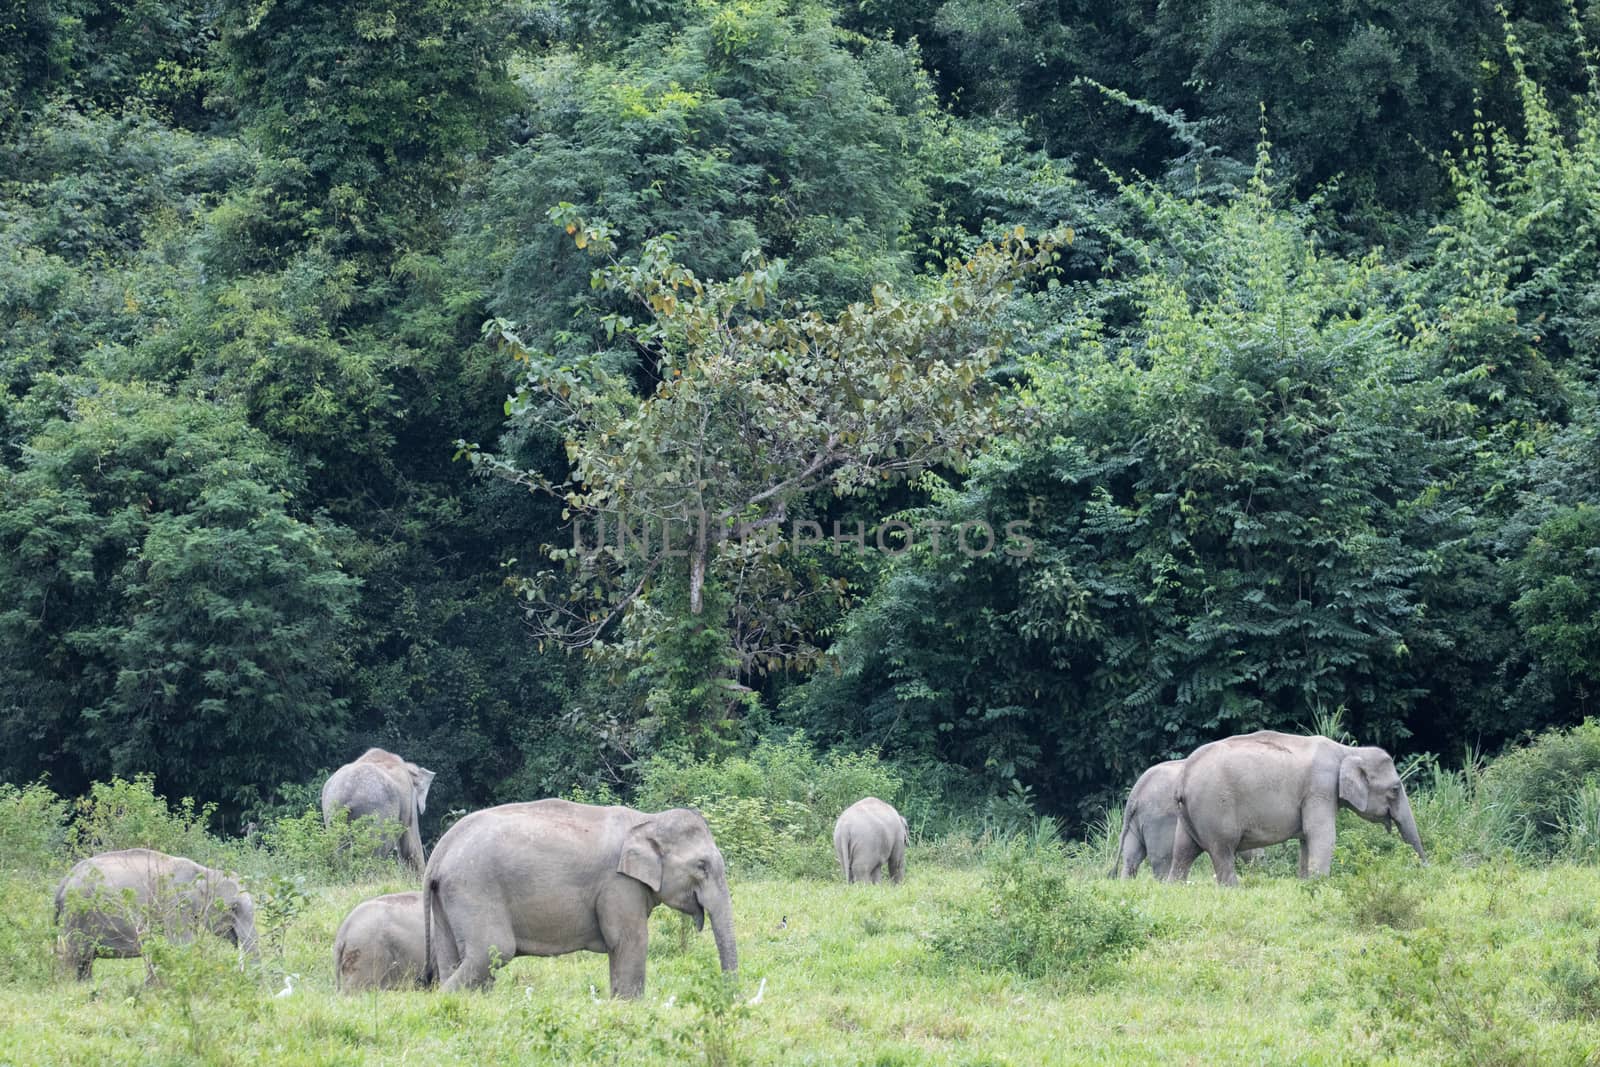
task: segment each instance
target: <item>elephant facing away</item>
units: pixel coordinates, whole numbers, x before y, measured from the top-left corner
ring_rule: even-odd
[[[418,875],[423,871],[426,862],[418,826],[435,773],[382,749],[371,748],[355,761],[341,767],[331,775],[322,790],[321,804],[325,825],[331,824],[338,810],[347,810],[352,820],[365,816],[373,816],[399,824],[400,831],[394,842],[384,849],[390,854],[395,854]]]
[[[350,993],[371,989],[393,989],[413,987],[419,983],[426,968],[423,904],[420,890],[386,895],[365,901],[355,907],[341,924],[335,938],[334,953],[336,987],[342,992]]]
[[[1341,805],[1370,821],[1394,827],[1425,863],[1426,858],[1405,790],[1391,756],[1381,748],[1348,746],[1324,737],[1261,731],[1201,745],[1184,762],[1178,789],[1180,820],[1174,839],[1171,880],[1184,880],[1194,860],[1202,850],[1210,856],[1219,884],[1237,885],[1234,858],[1240,849],[1271,845],[1294,838],[1300,841],[1299,876],[1329,874],[1336,833],[1336,814]]]
[[[55,917],[61,932],[60,959],[81,980],[90,979],[95,958],[132,958],[143,954],[143,938],[156,933],[176,943],[188,944],[199,930],[206,930],[235,944],[246,954],[256,956],[258,943],[253,899],[233,877],[185,858],[141,848],[99,854],[78,862],[61,882],[55,896]]]
[[[1148,859],[1152,874],[1160,881],[1170,877],[1174,839],[1178,824],[1177,792],[1184,761],[1172,760],[1151,766],[1137,780],[1124,807],[1118,866],[1112,873],[1126,879],[1135,877],[1141,863]],[[1264,853],[1253,848],[1239,856],[1244,863],[1259,859]]]
[[[702,815],[688,808],[649,814],[618,806],[594,806],[549,799],[475,811],[454,824],[437,843],[424,874],[424,929],[427,958],[426,985],[440,980],[446,991],[486,986],[492,981],[491,960],[527,955],[550,956],[585,950],[608,954],[612,996],[633,998],[644,989],[649,915],[661,903],[692,917],[698,929],[710,918],[723,972],[734,972],[738,964],[724,860]]]
[[[893,806],[875,797],[866,797],[848,808],[838,817],[833,835],[833,846],[846,881],[878,883],[886,866],[892,883],[898,884],[902,881],[909,833],[906,821]]]

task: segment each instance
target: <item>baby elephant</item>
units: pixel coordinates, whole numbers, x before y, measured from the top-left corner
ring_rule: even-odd
[[[421,891],[385,895],[362,902],[345,919],[337,932],[334,950],[336,986],[342,992],[350,993],[371,989],[409,988],[418,985],[426,965],[424,919]]]
[[[81,980],[90,978],[95,957],[128,958],[142,956],[142,938],[157,933],[177,943],[189,943],[198,929],[205,929],[230,941],[252,956],[258,951],[253,899],[234,878],[185,858],[141,848],[105,853],[80,861],[63,880],[56,893],[55,915],[62,932],[61,959]]]
[[[908,824],[894,807],[875,797],[866,797],[845,810],[837,820],[833,836],[834,850],[847,882],[880,882],[883,867],[887,864],[890,880],[897,885],[903,880],[906,847],[908,842]]]

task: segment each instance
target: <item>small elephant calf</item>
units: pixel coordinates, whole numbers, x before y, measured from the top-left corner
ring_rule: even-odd
[[[342,992],[352,993],[370,989],[390,989],[407,988],[418,985],[426,968],[425,936],[422,892],[413,891],[385,895],[362,902],[345,918],[337,933],[334,949],[336,987]]]
[[[143,848],[104,853],[78,862],[60,884],[55,897],[55,916],[61,930],[61,960],[81,980],[90,978],[95,957],[128,958],[143,955],[143,938],[156,933],[178,943],[188,943],[199,930],[206,930],[236,944],[245,954],[256,955],[257,943],[253,899],[234,878],[186,859]]]
[[[837,820],[833,836],[834,850],[847,882],[879,883],[885,865],[892,883],[899,884],[904,876],[905,852],[908,842],[908,824],[894,807],[875,797],[866,797],[845,810]]]

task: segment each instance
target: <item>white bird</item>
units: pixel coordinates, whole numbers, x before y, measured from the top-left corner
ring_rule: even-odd
[[[667,998],[663,1005],[664,1009],[670,1009],[675,1002],[676,996],[673,994]]]
[[[747,1002],[751,1006],[759,1005],[762,1001],[767,980],[764,976],[760,982],[757,993]]]
[[[301,976],[297,974],[285,974],[285,987],[275,994],[275,998],[282,998],[292,995],[294,991],[293,985],[293,981]]]
[[[591,1000],[597,1003],[601,1000],[600,999],[597,994],[597,990],[594,984],[591,984],[590,989]]]

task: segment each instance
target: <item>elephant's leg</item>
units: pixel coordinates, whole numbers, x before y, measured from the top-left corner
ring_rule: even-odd
[[[1128,879],[1135,877],[1138,869],[1147,856],[1147,851],[1141,835],[1132,831],[1123,833],[1119,874],[1121,878]],[[1152,861],[1152,870],[1158,878],[1164,877]]]
[[[881,860],[873,864],[868,874],[867,879],[871,884],[879,884],[881,880],[883,865]]]
[[[1187,831],[1181,819],[1175,827],[1173,845],[1170,864],[1166,880],[1176,882],[1186,881],[1193,863],[1197,859],[1201,849],[1199,845]]]
[[[1308,876],[1325,876],[1330,873],[1332,857],[1336,835],[1336,806],[1326,803],[1319,804],[1314,798],[1307,801],[1302,813],[1303,824],[1302,845],[1302,866]]]
[[[1306,879],[1309,875],[1309,849],[1307,840],[1303,835],[1299,840],[1298,876]]]
[[[418,828],[414,824],[407,827],[399,842],[399,857],[419,878],[425,871],[425,856]]]
[[[891,883],[898,885],[903,881],[904,873],[905,845],[901,844],[896,846],[890,855],[888,864]]]
[[[642,995],[645,983],[648,936],[648,914],[641,917],[633,914],[610,912],[603,908],[600,915],[601,934],[607,944],[611,995],[618,998],[634,999]]]
[[[1235,850],[1233,846],[1226,844],[1219,844],[1207,850],[1212,862],[1218,884],[1226,886],[1238,886],[1235,858]]]
[[[496,962],[503,963],[513,958],[516,952],[516,940],[508,919],[495,918],[486,922],[479,921],[468,931],[460,962],[451,975],[443,982],[442,989],[446,992],[467,989],[487,988],[493,984],[493,969]]]

